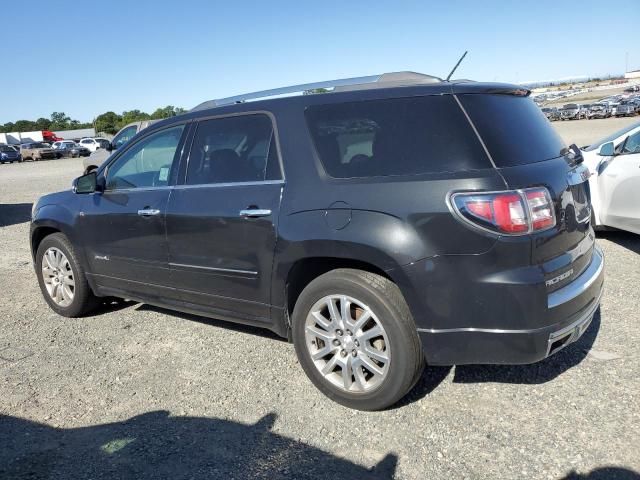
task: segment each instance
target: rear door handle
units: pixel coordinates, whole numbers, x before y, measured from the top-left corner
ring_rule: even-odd
[[[272,211],[268,209],[249,208],[240,211],[239,214],[241,217],[248,218],[253,218],[270,216],[272,213]]]
[[[141,209],[137,212],[139,216],[155,216],[160,214],[160,210],[159,209],[155,209],[145,208],[146,209]]]

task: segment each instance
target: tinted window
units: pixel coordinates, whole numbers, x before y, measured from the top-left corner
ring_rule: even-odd
[[[542,161],[558,157],[565,144],[540,110],[530,98],[508,95],[470,94],[459,97],[498,167],[505,167]]]
[[[230,117],[203,121],[199,123],[193,142],[188,163],[186,183],[190,185],[241,182],[261,181],[267,179],[267,160],[271,158],[277,159],[273,138],[273,130],[271,122],[268,116],[259,114],[251,115]]]
[[[172,165],[176,156],[176,151],[182,134],[183,126],[179,126],[155,133],[135,144],[120,157],[109,168],[107,175],[107,189],[116,189],[167,186]]]
[[[429,96],[310,106],[306,111],[307,122],[318,154],[329,176],[340,178],[405,175],[487,168],[490,164],[474,132],[452,96]]]

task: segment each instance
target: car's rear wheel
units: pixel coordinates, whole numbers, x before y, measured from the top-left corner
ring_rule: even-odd
[[[408,392],[417,380],[424,366],[424,358],[414,322],[404,298],[396,285],[382,276],[363,271],[350,269],[337,269],[323,275],[312,281],[299,296],[293,312],[293,338],[298,358],[305,372],[317,388],[330,398],[348,407],[363,410],[379,410],[394,404]]]
[[[43,296],[51,308],[57,313],[66,317],[75,317],[83,315],[94,309],[98,302],[87,282],[83,268],[78,261],[72,246],[66,237],[60,233],[55,233],[44,238],[38,247],[36,255],[36,271]]]

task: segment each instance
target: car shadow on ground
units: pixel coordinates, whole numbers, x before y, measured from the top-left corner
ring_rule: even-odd
[[[640,475],[638,472],[622,467],[608,466],[606,467],[598,468],[586,474],[581,474],[574,471],[565,476],[560,480],[636,480],[640,479]]]
[[[597,233],[597,237],[601,239],[605,239],[623,247],[637,254],[640,254],[640,235],[619,230],[612,230],[610,231],[602,231]]]
[[[347,479],[390,479],[394,476],[398,459],[395,454],[387,454],[371,470],[299,441],[271,432],[277,417],[272,413],[249,425],[213,418],[171,416],[167,411],[152,411],[121,422],[69,429],[56,428],[16,417],[0,415],[0,478],[23,479],[114,478],[149,479],[163,478],[190,479],[231,478],[300,479],[325,478],[333,472],[339,472],[339,477]]]
[[[147,304],[139,304],[135,309],[139,311],[154,311],[166,315],[207,325],[249,334],[286,342],[287,340],[268,329],[211,318],[172,310]]]
[[[26,222],[30,221],[31,215],[32,203],[6,204],[0,204],[0,227],[3,227]]]
[[[537,363],[526,365],[473,365],[457,366],[455,370],[454,383],[496,382],[518,384],[539,384],[549,382],[580,363],[586,358],[596,339],[601,323],[600,308],[598,308],[589,327],[579,340],[569,345],[555,354]]]

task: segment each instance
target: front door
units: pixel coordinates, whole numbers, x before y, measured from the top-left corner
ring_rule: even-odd
[[[167,211],[167,236],[169,244],[169,260],[173,285],[181,290],[183,300],[196,307],[227,318],[258,324],[269,322],[270,284],[281,193],[283,186],[271,119],[265,114],[252,114],[201,121],[196,129],[183,182],[174,188]]]
[[[604,224],[614,227],[640,234],[640,174],[640,130],[627,138],[616,150],[616,156],[611,158],[599,173],[598,186],[601,199],[603,216],[602,220]]]
[[[178,125],[143,137],[124,151],[100,174],[104,176],[105,189],[87,197],[80,219],[81,236],[85,241],[85,250],[91,274],[98,285],[127,292],[147,294],[158,293],[158,287],[169,287],[168,254],[165,217],[170,194],[170,185],[175,177],[184,125]]]

